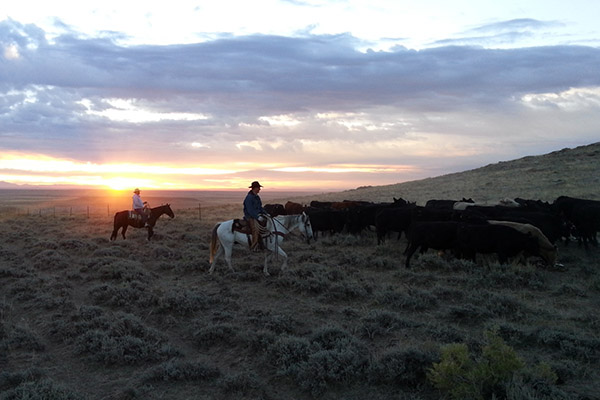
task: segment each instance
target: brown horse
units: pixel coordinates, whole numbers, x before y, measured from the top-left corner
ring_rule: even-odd
[[[126,210],[115,213],[114,219],[114,229],[110,238],[111,241],[117,238],[118,231],[122,228],[122,235],[124,239],[128,226],[131,226],[136,228],[140,228],[144,227],[141,221],[141,219],[129,217],[130,211]],[[166,214],[171,218],[174,218],[174,214],[169,204],[168,203],[151,209],[150,215],[146,222],[148,226],[148,234],[147,241],[154,235],[153,229],[158,219],[161,215]]]

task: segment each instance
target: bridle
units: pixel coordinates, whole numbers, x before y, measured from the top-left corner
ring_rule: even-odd
[[[275,218],[273,217],[269,217],[273,222],[274,220],[273,225],[274,231],[269,233],[272,234],[281,236],[284,238],[288,235],[292,235],[292,231],[281,222]],[[303,237],[306,232],[308,232],[308,228],[310,224],[310,219],[305,214],[300,216],[304,230]],[[287,230],[287,233],[284,233],[277,230],[277,224],[278,224],[286,230]],[[306,240],[310,240],[309,236]]]

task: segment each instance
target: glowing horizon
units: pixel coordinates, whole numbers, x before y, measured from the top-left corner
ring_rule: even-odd
[[[216,165],[199,166],[153,165],[137,163],[110,163],[104,164],[60,159],[42,155],[9,154],[0,156],[0,181],[18,185],[47,186],[76,186],[105,188],[118,191],[138,187],[157,190],[233,190],[247,187],[250,178],[244,178],[239,175],[261,168],[265,171],[285,174],[289,177],[268,180],[267,187],[285,190],[299,190],[304,187],[327,190],[342,190],[351,189],[365,184],[363,180],[355,185],[351,185],[352,179],[342,181],[334,176],[355,173],[369,174],[394,173],[409,171],[416,172],[416,168],[407,165],[335,164],[308,166],[287,166],[277,163],[255,165],[247,162],[241,162],[226,169]],[[321,180],[320,185],[316,186],[316,181],[309,176],[315,173],[331,175],[331,179]]]

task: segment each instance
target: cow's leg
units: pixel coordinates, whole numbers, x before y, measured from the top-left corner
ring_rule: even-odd
[[[405,265],[406,269],[410,268],[410,260],[413,254],[414,254],[418,247],[418,245],[416,245],[412,242],[409,242],[405,251],[406,258]]]

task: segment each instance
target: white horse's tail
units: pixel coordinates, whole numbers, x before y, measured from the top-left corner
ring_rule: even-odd
[[[210,246],[210,253],[209,262],[212,263],[214,259],[214,255],[215,255],[219,244],[218,241],[217,230],[221,224],[217,223],[214,227],[212,231],[211,241]]]

